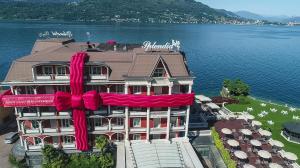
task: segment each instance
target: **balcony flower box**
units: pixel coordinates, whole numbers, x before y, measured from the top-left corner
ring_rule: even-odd
[[[37,117],[38,116],[36,112],[34,113],[23,113],[22,116],[25,117]]]
[[[57,129],[55,128],[44,128],[43,131],[45,133],[56,133],[57,131]]]
[[[68,112],[59,112],[59,116],[70,116],[70,113]]]
[[[42,148],[42,146],[40,145],[28,145],[28,149],[31,150],[41,150]]]
[[[123,125],[112,125],[112,129],[115,130],[122,130],[126,127]]]
[[[24,131],[26,132],[24,133],[29,134],[35,134],[40,133],[39,129],[28,129]]]
[[[41,116],[55,116],[55,112],[41,112]]]
[[[64,148],[75,148],[76,146],[75,147],[75,142],[73,143],[63,143],[62,146]]]

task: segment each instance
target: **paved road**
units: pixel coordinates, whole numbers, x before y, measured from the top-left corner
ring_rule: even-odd
[[[11,144],[4,144],[5,135],[1,135],[0,138],[0,161],[1,165],[0,163],[0,168],[11,168],[10,164],[8,160],[9,155],[13,145]]]
[[[8,160],[9,155],[13,146],[13,144],[5,144],[4,142],[5,136],[8,132],[12,131],[16,131],[17,130],[15,122],[9,122],[11,123],[1,125],[0,128],[1,129],[0,132],[0,168],[11,168],[11,166]]]

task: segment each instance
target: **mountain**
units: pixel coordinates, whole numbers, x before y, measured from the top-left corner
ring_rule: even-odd
[[[241,17],[249,19],[258,20],[265,20],[265,17],[251,12],[245,11],[237,11],[239,12],[235,12],[235,14]]]
[[[155,23],[238,23],[248,21],[231,12],[223,10],[217,10],[194,0],[80,0],[60,0],[56,1],[46,0],[6,0],[6,2],[0,2],[0,19],[13,20],[51,20],[74,21],[110,22],[124,22]],[[53,3],[55,2],[61,2],[61,4]]]
[[[288,23],[289,22],[300,23],[300,17],[292,17],[287,19],[286,19],[282,22]]]
[[[284,15],[274,16],[267,16],[261,15],[247,11],[237,11],[239,12],[235,12],[235,14],[241,17],[249,19],[258,20],[266,20],[272,22],[280,22],[285,23],[287,19],[288,20],[292,18],[289,17]]]

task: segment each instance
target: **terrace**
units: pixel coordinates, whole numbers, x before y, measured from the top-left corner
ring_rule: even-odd
[[[283,142],[284,146],[284,150],[292,152],[296,154],[299,159],[300,155],[300,150],[299,152],[300,145],[289,141],[281,135],[283,128],[283,124],[295,121],[299,121],[299,118],[298,118],[300,110],[286,105],[280,105],[269,102],[266,102],[247,97],[241,97],[243,98],[238,98],[240,102],[239,104],[232,104],[226,105],[226,108],[233,113],[238,114],[244,111],[248,111],[252,115],[259,121],[262,123],[262,128],[272,131],[272,138]]]
[[[270,167],[275,165],[278,167],[292,167],[297,159],[297,157],[290,157],[292,154],[283,150],[284,145],[278,141],[270,139],[271,133],[258,127],[251,126],[253,121],[249,120],[248,121],[241,119],[232,119],[230,120],[226,120],[218,121],[215,125],[216,130],[220,136],[226,149],[230,151],[231,158],[237,162],[238,167],[249,167],[253,166],[259,168],[263,168]]]

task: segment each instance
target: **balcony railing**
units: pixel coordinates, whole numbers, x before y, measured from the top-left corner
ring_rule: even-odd
[[[73,132],[74,131],[74,127],[61,127],[60,130],[62,132]]]
[[[171,113],[171,115],[180,116],[182,116],[186,114],[186,110],[172,110]]]
[[[106,115],[107,114],[107,110],[96,110],[98,111],[94,111],[94,115]]]
[[[41,112],[41,116],[55,116],[56,114],[56,112]]]
[[[166,111],[151,111],[150,113],[150,117],[163,117],[167,116],[168,112]]]
[[[20,115],[22,117],[37,117],[38,115],[38,113],[36,112],[21,112]]]
[[[94,130],[97,131],[104,131],[108,130],[109,126],[108,125],[105,125],[101,126],[95,126]]]
[[[70,116],[70,112],[59,112],[59,116]]]
[[[56,128],[43,128],[43,132],[46,133],[54,133],[58,132],[58,129]]]
[[[160,128],[150,128],[150,131],[153,132],[165,132],[166,130],[166,128],[164,127]]]
[[[31,150],[41,150],[42,149],[42,145],[28,145],[28,149]]]
[[[130,112],[130,116],[143,116],[147,115],[147,112],[139,111],[130,111],[129,114]]]
[[[72,148],[70,149],[77,147],[75,145],[75,141],[74,143],[62,143],[62,147],[65,148],[69,149]]]
[[[173,126],[172,125],[171,130],[175,131],[178,130],[184,130],[185,128],[185,126],[184,125],[180,126],[175,126],[177,125]]]
[[[111,127],[113,130],[121,130],[125,129],[125,126],[124,125],[120,125],[112,124]]]
[[[135,132],[145,132],[146,130],[146,128],[136,127],[132,127],[131,126],[130,131]]]
[[[25,133],[28,134],[36,134],[40,133],[40,131],[37,127],[36,129],[25,129]]]

